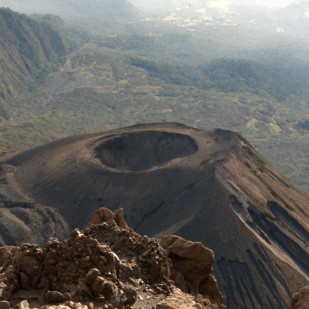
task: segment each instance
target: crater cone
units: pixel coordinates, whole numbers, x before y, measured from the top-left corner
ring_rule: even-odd
[[[288,308],[293,293],[309,283],[309,194],[302,191],[277,171],[239,134],[224,130],[201,130],[173,123],[139,125],[93,134],[69,137],[0,159],[0,237],[10,244],[6,226],[11,226],[17,222],[26,228],[33,223],[33,215],[27,217],[12,201],[30,200],[45,207],[45,213],[38,206],[32,209],[42,221],[42,232],[50,225],[50,233],[57,232],[50,221],[49,225],[42,220],[52,218],[56,213],[66,221],[70,229],[85,226],[93,212],[103,206],[112,210],[124,208],[128,225],[141,234],[159,237],[170,233],[204,244],[215,252],[214,271],[221,289],[226,298],[227,308],[248,309]],[[28,243],[27,233],[24,238]]]
[[[150,131],[148,132],[134,132],[118,136],[114,136],[106,140],[95,148],[95,152],[97,157],[105,166],[124,171],[143,171],[160,167],[167,164],[176,159],[179,159],[193,154],[198,150],[196,143],[190,136],[183,134]]]

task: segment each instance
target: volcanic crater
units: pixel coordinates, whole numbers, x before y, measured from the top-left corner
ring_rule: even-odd
[[[96,156],[101,162],[105,166],[116,170],[136,172],[159,168],[167,165],[171,165],[175,160],[192,155],[198,150],[197,144],[193,138],[187,135],[177,133],[153,131],[148,131],[144,132],[136,132],[126,133],[109,137],[100,142],[98,146],[95,147],[95,152]]]
[[[204,244],[215,252],[215,273],[222,291],[226,297],[227,307],[243,309],[288,308],[292,293],[309,283],[309,249],[308,245],[309,207],[309,196],[277,171],[239,134],[219,129],[201,130],[174,123],[139,125],[93,134],[70,137],[0,159],[0,204],[2,195],[10,205],[3,203],[0,213],[9,223],[25,221],[14,209],[11,200],[29,200],[52,209],[68,224],[69,228],[84,227],[93,211],[103,206],[113,210],[124,207],[128,224],[141,234],[159,237],[166,234],[175,234]],[[46,219],[45,226],[52,224],[51,217]],[[33,208],[32,212],[38,212],[39,208]]]

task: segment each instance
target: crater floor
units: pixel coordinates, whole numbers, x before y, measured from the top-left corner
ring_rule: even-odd
[[[142,171],[159,167],[169,163],[173,160],[185,157],[194,154],[197,150],[197,146],[194,140],[190,136],[183,134],[153,131],[152,131],[144,132],[134,132],[113,136],[105,140],[94,149],[97,157],[105,166],[120,170],[131,171]]]

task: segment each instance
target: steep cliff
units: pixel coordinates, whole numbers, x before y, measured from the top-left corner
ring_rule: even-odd
[[[65,53],[65,44],[62,35],[47,22],[39,22],[24,15],[11,11],[10,9],[0,8],[0,26],[1,30],[0,35],[0,120],[10,118],[10,109],[9,100],[18,96],[24,91],[31,91],[31,87],[34,87],[47,72],[58,62],[60,57]]]

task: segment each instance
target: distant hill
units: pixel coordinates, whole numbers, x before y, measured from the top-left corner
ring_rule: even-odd
[[[305,101],[309,107],[309,102],[307,94],[307,85],[309,81],[309,65],[304,63],[302,68],[290,65],[282,66],[262,64],[251,60],[226,58],[221,58],[199,66],[194,69],[187,66],[160,64],[148,60],[140,59],[132,59],[131,64],[142,68],[155,77],[163,79],[169,83],[181,85],[190,85],[204,89],[216,89],[228,93],[235,92],[248,92],[257,95],[268,96],[281,102],[287,102],[291,97],[295,101]]]
[[[0,26],[1,30],[0,35],[0,119],[8,119],[10,110],[8,103],[9,100],[19,95],[24,91],[31,91],[31,87],[44,76],[65,52],[65,47],[63,39],[59,33],[47,22],[38,22],[24,15],[14,12],[9,9],[0,9]]]
[[[268,65],[248,60],[234,59],[220,59],[212,62],[200,70],[211,80],[212,86],[226,92],[231,92],[247,91],[255,94],[264,96],[267,95],[281,102],[289,101],[292,97],[294,101],[301,100],[305,101],[309,107],[309,103],[307,93],[307,87],[309,80],[309,65],[305,62],[301,68],[294,64],[284,65]]]

